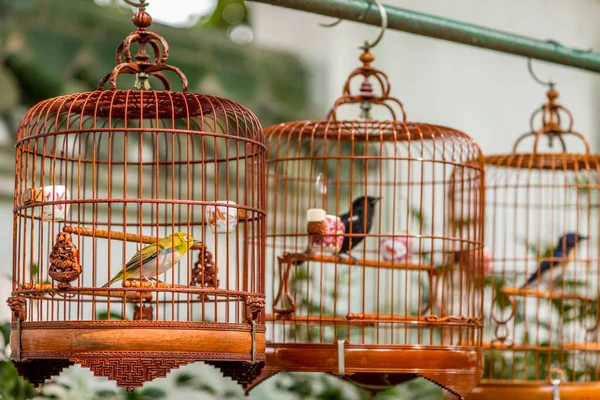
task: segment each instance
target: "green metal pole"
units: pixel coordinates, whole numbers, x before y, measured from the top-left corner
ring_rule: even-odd
[[[552,41],[544,41],[443,18],[385,5],[389,19],[388,28],[435,38],[469,45],[536,59],[595,72],[600,72],[600,53],[569,48]],[[248,0],[344,19],[379,26],[381,19],[377,8],[370,0]]]

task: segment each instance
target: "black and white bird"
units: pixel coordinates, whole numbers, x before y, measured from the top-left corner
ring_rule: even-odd
[[[361,196],[353,201],[350,211],[338,216],[345,225],[345,236],[342,245],[338,254],[347,253],[360,244],[370,232],[372,228],[375,212],[376,203],[382,198],[369,196]]]
[[[344,223],[345,229],[343,242],[337,254],[348,253],[362,242],[366,236],[372,229],[375,212],[375,206],[382,197],[362,196],[355,199],[352,203],[351,210],[346,213],[339,215],[340,220]],[[296,266],[302,265],[305,261],[295,261]],[[312,250],[308,249],[303,254],[310,254]],[[354,257],[351,258],[355,261]]]
[[[521,288],[522,289],[539,280],[540,282],[549,283],[550,279],[555,282],[561,279],[564,274],[567,264],[573,260],[575,255],[575,251],[578,244],[587,238],[581,234],[575,233],[568,233],[561,236],[556,246],[553,251],[551,258],[540,262],[539,266],[535,272],[531,275],[527,281]]]

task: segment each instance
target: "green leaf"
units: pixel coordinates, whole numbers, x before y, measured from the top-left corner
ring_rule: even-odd
[[[313,394],[311,382],[303,377],[301,378],[294,376],[296,378],[289,386],[281,388],[286,391],[297,394],[301,398],[306,398]]]
[[[587,286],[586,282],[582,281],[574,280],[561,280],[555,285],[558,287],[564,286],[570,288],[586,287]]]
[[[156,399],[162,399],[166,398],[167,395],[165,391],[161,389],[153,387],[147,387],[149,388],[144,388],[140,393],[140,398],[144,400],[149,399],[147,400]]]
[[[205,383],[201,383],[197,385],[196,384],[195,390],[201,392],[211,394],[213,395],[216,394],[216,390],[210,385]]]
[[[98,320],[123,320],[123,317],[119,314],[112,312],[111,311],[110,316],[107,312],[98,312],[96,318]]]
[[[176,384],[179,386],[189,386],[192,382],[194,380],[194,376],[190,374],[186,373],[180,373],[176,375],[175,380]]]
[[[232,398],[233,399],[237,398],[239,397],[238,392],[234,391],[235,390],[228,389],[223,393],[223,397],[226,399]]]
[[[428,224],[426,219],[421,212],[420,208],[415,206],[411,206],[409,210],[410,216],[416,220],[420,225],[427,226],[427,224]]]
[[[117,398],[117,394],[115,391],[108,389],[100,389],[95,392],[95,398],[101,398],[99,399],[108,398]]]
[[[4,343],[7,344],[9,343],[10,335],[10,322],[3,323],[5,324],[0,325],[0,330],[4,339]]]

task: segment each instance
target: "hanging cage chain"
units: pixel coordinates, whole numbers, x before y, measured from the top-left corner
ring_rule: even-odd
[[[170,84],[163,71],[171,71],[180,78],[183,91],[187,91],[188,81],[182,71],[176,67],[167,64],[169,53],[169,46],[164,38],[146,29],[152,24],[152,17],[144,10],[148,3],[144,0],[137,2],[125,0],[127,4],[138,7],[138,12],[133,16],[132,20],[137,30],[129,35],[119,45],[116,52],[116,67],[99,82],[98,90],[103,90],[105,84],[109,81],[111,90],[116,90],[116,82],[119,74],[136,74],[135,88],[139,90],[149,90],[150,86],[148,81],[150,76],[158,78],[163,84],[165,90],[171,90]],[[138,52],[132,57],[131,44],[138,43]],[[146,51],[149,46],[154,53],[154,61]]]

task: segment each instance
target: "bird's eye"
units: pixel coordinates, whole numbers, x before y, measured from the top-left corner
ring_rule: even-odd
[[[184,240],[187,242],[189,242],[190,241],[188,236],[186,236],[188,235],[184,236]]]

